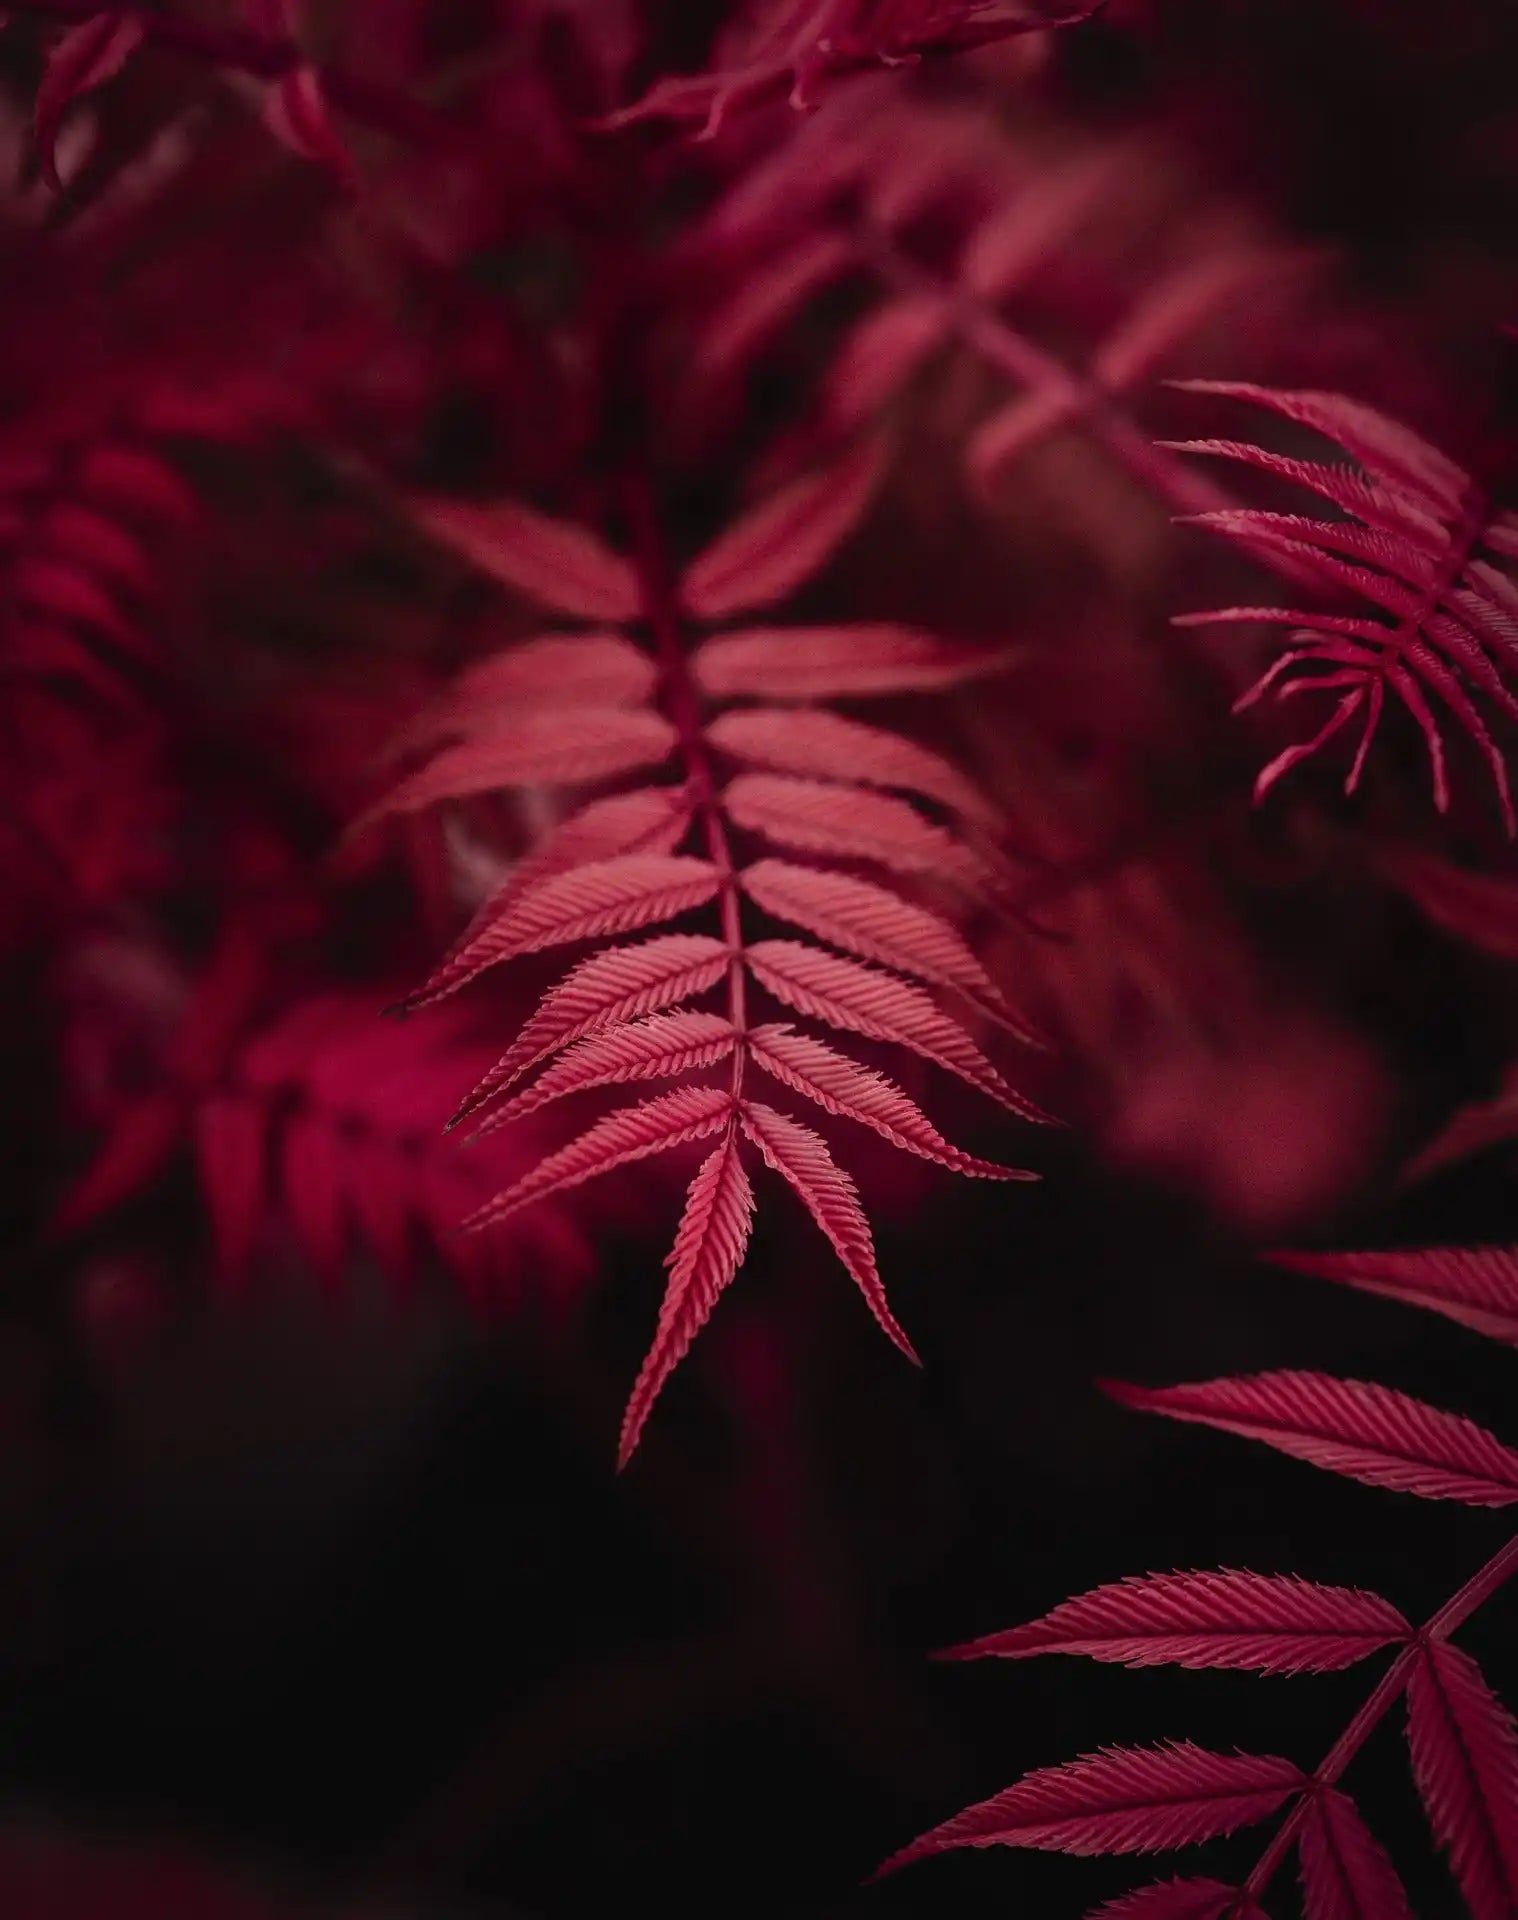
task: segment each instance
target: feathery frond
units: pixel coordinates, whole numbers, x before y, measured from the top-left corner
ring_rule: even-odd
[[[851,535],[870,506],[881,449],[870,442],[758,503],[676,576],[646,519],[636,563],[587,530],[514,504],[423,506],[420,525],[471,562],[555,611],[650,629],[656,653],[615,631],[541,636],[469,668],[407,735],[407,754],[429,754],[357,826],[368,833],[390,817],[512,786],[593,784],[680,756],[681,783],[592,798],[522,863],[407,1005],[418,1007],[456,992],[496,963],[558,944],[602,941],[715,908],[721,937],[675,932],[593,953],[547,993],[505,1054],[458,1107],[452,1125],[474,1117],[480,1134],[572,1094],[668,1077],[684,1084],[604,1117],[468,1219],[478,1229],[629,1160],[728,1129],[692,1184],[657,1333],[625,1417],[621,1458],[634,1448],[657,1394],[732,1277],[747,1244],[751,1194],[740,1154],[750,1149],[793,1188],[896,1346],[913,1351],[887,1304],[860,1196],[820,1135],[750,1096],[749,1076],[759,1072],[830,1115],[866,1126],[896,1147],[966,1175],[1031,1179],[953,1147],[901,1087],[815,1037],[752,1016],[748,995],[765,992],[793,1013],[917,1052],[1028,1120],[1048,1118],[1010,1087],[970,1035],[904,974],[957,994],[982,1016],[1031,1041],[1034,1037],[948,918],[889,886],[821,863],[855,862],[884,869],[898,884],[951,881],[970,897],[994,890],[993,864],[893,788],[984,826],[995,820],[985,800],[945,758],[900,735],[812,704],[952,686],[1007,665],[1007,657],[892,626],[745,630],[699,639],[694,625],[747,613],[792,593]],[[828,944],[751,939],[744,921],[755,908]],[[779,845],[812,861],[739,856],[736,834]],[[693,998],[725,982],[723,1012],[689,1008]],[[722,1089],[685,1080],[715,1066],[727,1077]],[[797,702],[706,711],[730,698]],[[702,854],[680,851],[688,832],[701,834]]]

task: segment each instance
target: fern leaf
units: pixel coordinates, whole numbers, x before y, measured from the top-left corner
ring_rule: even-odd
[[[1448,1856],[1474,1920],[1508,1920],[1518,1908],[1518,1731],[1508,1710],[1493,1694],[1476,1663],[1467,1654],[1441,1641],[1425,1644],[1407,1687],[1408,1735],[1413,1772],[1433,1830]]]
[[[685,569],[680,592],[686,610],[697,619],[716,620],[761,609],[788,597],[820,569],[863,519],[883,472],[882,449],[876,441],[864,441],[833,469],[808,475],[778,492],[732,525]]]
[[[534,785],[579,785],[657,765],[668,758],[678,739],[674,727],[658,713],[638,709],[584,708],[555,715],[552,727],[530,714],[513,721],[494,718],[478,736],[442,752],[392,790],[349,829],[354,836],[388,817],[425,810],[442,801],[464,798],[510,787]]]
[[[707,1136],[730,1121],[733,1096],[725,1089],[689,1086],[658,1095],[634,1107],[605,1116],[574,1141],[543,1159],[525,1176],[466,1219],[464,1230],[476,1231],[504,1219],[517,1210],[628,1163]]]
[[[744,892],[764,911],[857,954],[939,985],[955,988],[1001,1011],[1000,992],[957,932],[946,921],[868,881],[767,858],[745,868],[739,878]]]
[[[730,956],[725,944],[706,935],[665,935],[631,948],[613,948],[588,958],[547,994],[505,1055],[464,1100],[449,1125],[456,1125],[548,1055],[596,1031],[673,1006],[715,984],[729,968]]]
[[[760,985],[797,1013],[866,1038],[901,1045],[951,1073],[1025,1119],[1052,1124],[1052,1118],[1012,1089],[961,1027],[918,988],[889,974],[791,940],[754,942],[745,949],[745,965]]]
[[[622,933],[675,917],[714,898],[720,886],[720,873],[710,861],[679,855],[635,854],[578,865],[523,889],[449,963],[454,982],[460,986],[493,964],[556,945]]]
[[[980,823],[990,825],[995,818],[984,797],[938,753],[889,732],[825,711],[756,708],[725,713],[710,724],[706,734],[712,745],[735,759],[781,772],[915,792]]]
[[[1241,1434],[1325,1469],[1373,1485],[1435,1499],[1452,1499],[1471,1505],[1497,1507],[1518,1502],[1518,1456],[1475,1423],[1379,1385],[1306,1372],[1285,1371],[1149,1390],[1117,1382],[1103,1382],[1104,1390],[1124,1405]]]
[[[1194,1668],[1245,1668],[1273,1674],[1336,1671],[1410,1635],[1411,1627],[1394,1606],[1376,1595],[1352,1589],[1318,1585],[1298,1578],[1224,1570],[1132,1576],[1066,1601],[1032,1623],[948,1649],[939,1658],[1028,1657],[1050,1653],[1074,1654],[1133,1667],[1173,1664]]]
[[[723,791],[723,807],[733,824],[761,835],[773,843],[802,852],[874,863],[904,874],[936,874],[970,888],[984,881],[985,869],[972,853],[943,829],[923,819],[910,804],[892,796],[824,782],[777,775],[738,775]]]
[[[638,853],[671,854],[688,831],[691,816],[688,791],[683,787],[644,788],[591,801],[554,828],[543,842],[518,864],[505,884],[485,903],[422,988],[401,1004],[410,1011],[431,1003],[458,989],[473,972],[472,961],[465,963],[477,940],[520,895],[544,880],[580,865]]]
[[[669,1262],[670,1274],[655,1336],[629,1400],[619,1441],[618,1466],[624,1467],[634,1451],[657,1396],[676,1365],[683,1358],[743,1260],[752,1231],[755,1198],[739,1155],[737,1130],[730,1125],[722,1141],[694,1176]]]
[[[816,1102],[827,1112],[859,1121],[899,1148],[965,1175],[995,1179],[1031,1179],[1037,1176],[968,1156],[943,1138],[905,1093],[888,1078],[840,1054],[826,1044],[780,1024],[753,1028],[748,1037],[749,1058],[782,1084]]]
[[[1239,702],[1246,707],[1273,685],[1277,697],[1338,689],[1339,697],[1316,733],[1275,758],[1256,785],[1258,799],[1289,769],[1318,752],[1354,717],[1363,716],[1360,738],[1345,785],[1355,790],[1389,691],[1403,703],[1425,739],[1438,810],[1448,808],[1448,789],[1440,721],[1426,695],[1436,695],[1485,759],[1509,836],[1518,832],[1506,763],[1467,691],[1467,686],[1515,718],[1518,702],[1503,676],[1518,664],[1518,585],[1482,553],[1503,553],[1500,518],[1477,485],[1446,457],[1400,424],[1339,394],[1271,390],[1235,382],[1175,382],[1185,390],[1251,401],[1335,440],[1364,471],[1363,479],[1326,464],[1285,460],[1220,439],[1178,443],[1183,451],[1237,459],[1311,488],[1352,517],[1341,521],[1232,508],[1193,516],[1194,523],[1230,538],[1258,559],[1285,561],[1294,578],[1307,574],[1370,603],[1377,615],[1369,620],[1272,612],[1263,617],[1298,628],[1292,648]],[[1366,647],[1310,639],[1313,633],[1348,635]],[[1232,607],[1219,617],[1233,622],[1250,610]]]
[[[799,1196],[861,1292],[878,1324],[892,1341],[913,1363],[920,1364],[912,1345],[890,1311],[877,1268],[872,1235],[851,1178],[836,1166],[823,1140],[807,1128],[761,1103],[745,1100],[740,1110],[741,1125],[770,1168],[783,1176]]]
[[[1197,1843],[1266,1818],[1307,1782],[1291,1761],[1272,1756],[1219,1754],[1184,1741],[1146,1749],[1110,1748],[1028,1774],[1015,1785],[929,1831],[885,1863],[882,1873],[952,1848],[1010,1845],[1081,1855],[1156,1851]]]
[[[582,526],[555,519],[513,500],[482,504],[423,498],[409,502],[410,515],[422,530],[475,567],[553,611],[581,618],[625,623],[638,619],[643,606],[635,569]]]
[[[146,28],[135,11],[104,9],[63,32],[49,51],[36,96],[34,114],[35,143],[42,177],[55,192],[63,190],[57,169],[57,138],[64,112],[76,98],[114,78],[143,43]]]
[[[1240,1906],[1241,1890],[1206,1879],[1177,1879],[1146,1886],[1114,1899],[1088,1914],[1087,1920],[1226,1920],[1254,1920],[1260,1911],[1252,1902]]]
[[[1507,1248],[1435,1248],[1403,1252],[1298,1254],[1283,1253],[1271,1256],[1275,1263],[1291,1270],[1433,1310],[1482,1334],[1518,1347],[1518,1252]]]
[[[1304,1920],[1414,1920],[1406,1893],[1386,1852],[1366,1826],[1352,1800],[1329,1787],[1312,1794],[1299,1846],[1304,1894]]]
[[[483,1134],[569,1094],[629,1081],[672,1077],[694,1068],[712,1065],[729,1056],[738,1042],[738,1033],[726,1016],[702,1012],[675,1012],[611,1027],[574,1044],[529,1087],[491,1113],[479,1130]]]
[[[708,640],[693,655],[692,674],[701,691],[713,699],[747,698],[795,703],[877,697],[953,689],[1005,671],[1022,657],[1018,650],[980,648],[889,623],[838,627],[755,629],[727,633]]]

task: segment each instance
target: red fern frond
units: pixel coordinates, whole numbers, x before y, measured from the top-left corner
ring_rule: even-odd
[[[1518,1347],[1518,1252],[1507,1248],[1434,1248],[1411,1251],[1359,1253],[1282,1253],[1271,1256],[1276,1264],[1292,1270],[1435,1311],[1482,1334]]]
[[[1009,1845],[1082,1855],[1157,1851],[1196,1843],[1265,1819],[1307,1782],[1291,1761],[1273,1756],[1219,1754],[1185,1741],[1144,1749],[1106,1748],[1073,1761],[1030,1773],[1014,1785],[926,1833],[885,1863],[880,1874],[952,1848]]]
[[[1237,1433],[1320,1467],[1369,1484],[1434,1499],[1452,1499],[1471,1505],[1497,1507],[1518,1502],[1518,1455],[1473,1422],[1374,1383],[1337,1379],[1313,1372],[1284,1371],[1153,1390],[1116,1382],[1103,1383],[1105,1391],[1124,1405]]]
[[[1024,1658],[1049,1653],[1075,1654],[1134,1667],[1173,1663],[1194,1668],[1245,1668],[1281,1674],[1338,1670],[1408,1636],[1412,1629],[1396,1608],[1379,1596],[1354,1589],[1318,1585],[1291,1575],[1275,1576],[1226,1570],[1132,1576],[1063,1602],[1038,1620],[949,1649],[937,1657],[958,1660],[986,1657]]]
[[[733,854],[733,833],[752,833],[824,859],[870,862],[899,877],[981,889],[995,867],[906,801],[874,789],[898,787],[988,824],[992,811],[949,761],[912,741],[804,704],[706,714],[703,703],[743,695],[798,701],[956,685],[1005,659],[894,626],[737,632],[692,644],[690,622],[741,613],[787,595],[826,561],[867,512],[880,469],[879,444],[865,442],[832,468],[797,480],[748,512],[676,578],[642,493],[632,494],[635,568],[589,532],[516,506],[426,506],[421,524],[502,580],[568,611],[647,625],[656,657],[617,634],[547,635],[470,668],[407,735],[406,750],[434,752],[359,824],[512,784],[573,783],[626,773],[680,751],[684,783],[592,800],[522,863],[408,1005],[451,995],[496,962],[567,941],[610,938],[715,903],[722,938],[674,934],[592,955],[547,994],[506,1053],[465,1099],[450,1125],[484,1112],[483,1134],[560,1096],[729,1064],[726,1091],[691,1085],[606,1117],[470,1217],[476,1228],[623,1162],[735,1123],[693,1189],[672,1276],[659,1333],[626,1414],[624,1456],[640,1435],[654,1397],[735,1267],[747,1234],[707,1234],[709,1206],[735,1219],[747,1184],[735,1157],[746,1140],[793,1187],[894,1343],[913,1351],[886,1304],[868,1224],[853,1184],[815,1133],[747,1096],[745,1073],[762,1070],[798,1094],[941,1166],[987,1178],[1035,1178],[961,1152],[897,1085],[817,1040],[749,1016],[750,982],[808,1017],[908,1048],[945,1067],[1025,1118],[1045,1118],[1008,1086],[970,1037],[902,973],[966,995],[992,1020],[1030,1037],[958,930],[930,908],[871,880],[767,857],[745,864]],[[797,942],[745,939],[745,902],[877,964],[872,968]],[[726,979],[725,1013],[668,1012]],[[528,1090],[501,1101],[521,1076],[568,1048]],[[675,852],[689,828],[701,829],[703,856]],[[773,770],[719,774],[718,757]]]
[[[1497,1920],[1518,1910],[1518,1731],[1509,1712],[1491,1691],[1474,1660],[1460,1650],[1440,1641],[1422,1647],[1407,1684],[1408,1738],[1414,1776],[1436,1836],[1446,1849],[1474,1920]]]
[[[1407,1895],[1386,1852],[1366,1826],[1351,1798],[1331,1788],[1312,1794],[1299,1845],[1306,1920],[1413,1920]]]
[[[1309,568],[1325,585],[1369,602],[1375,612],[1363,618],[1245,607],[1183,617],[1184,624],[1262,620],[1291,629],[1291,648],[1239,699],[1241,709],[1271,691],[1276,699],[1315,689],[1339,694],[1317,734],[1273,759],[1256,781],[1257,798],[1355,718],[1362,728],[1344,790],[1356,789],[1389,691],[1402,700],[1424,736],[1433,773],[1435,806],[1447,810],[1449,793],[1440,723],[1424,692],[1436,694],[1486,761],[1509,835],[1518,832],[1506,764],[1470,696],[1482,695],[1510,718],[1518,717],[1518,703],[1507,682],[1518,665],[1518,584],[1492,560],[1509,557],[1511,517],[1498,514],[1481,488],[1447,458],[1399,423],[1337,393],[1277,391],[1239,382],[1182,381],[1182,390],[1253,402],[1335,441],[1358,467],[1360,473],[1251,450],[1241,456],[1238,442],[1217,439],[1174,443],[1170,450],[1237,459],[1318,493],[1349,518],[1338,520],[1236,509],[1203,512],[1193,522],[1232,540],[1269,565],[1284,559],[1296,574]]]

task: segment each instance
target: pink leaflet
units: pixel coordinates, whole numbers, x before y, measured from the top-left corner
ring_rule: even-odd
[[[1211,456],[1233,460],[1316,493],[1368,525],[1402,537],[1433,559],[1443,550],[1446,537],[1443,521],[1402,491],[1390,489],[1346,465],[1311,462],[1283,455],[1247,442],[1215,438],[1157,442],[1164,450],[1196,456]]]
[[[1023,1118],[1048,1123],[1052,1118],[1011,1088],[966,1033],[919,988],[891,975],[792,940],[753,942],[745,948],[745,964],[761,986],[795,1011],[843,1030],[904,1047],[937,1064]]]
[[[1509,1920],[1518,1907],[1518,1731],[1508,1710],[1491,1691],[1475,1662],[1464,1652],[1437,1640],[1425,1646],[1407,1684],[1408,1736],[1413,1773],[1434,1831],[1445,1850],[1474,1920]]]
[[[634,853],[672,853],[688,829],[690,818],[688,794],[684,786],[637,789],[592,801],[560,823],[537,848],[525,856],[502,887],[482,907],[422,989],[402,1004],[411,1009],[425,1006],[460,987],[471,974],[461,964],[476,940],[520,895],[543,880],[581,864]]]
[[[1088,1914],[1087,1920],[1225,1920],[1250,1920],[1261,1911],[1251,1902],[1246,1908],[1235,1908],[1241,1890],[1206,1879],[1177,1879],[1153,1884],[1121,1896]]]
[[[957,1660],[991,1656],[1021,1658],[1051,1653],[1073,1654],[1135,1667],[1174,1663],[1185,1667],[1251,1669],[1275,1674],[1338,1670],[1410,1635],[1411,1627],[1394,1606],[1376,1595],[1353,1589],[1317,1585],[1293,1576],[1271,1576],[1227,1569],[1216,1572],[1163,1573],[1129,1577],[1063,1602],[1034,1622],[949,1649],[938,1657]]]
[[[681,585],[682,600],[689,614],[703,620],[723,619],[782,601],[814,575],[855,529],[867,511],[882,472],[882,451],[878,441],[866,440],[832,470],[808,476],[780,490],[729,527],[686,568]]]
[[[721,883],[717,868],[709,861],[678,855],[634,854],[581,864],[521,889],[449,964],[451,978],[460,985],[492,965],[551,946],[622,933],[677,916],[714,898]]]
[[[1334,392],[1271,389],[1244,382],[1189,379],[1167,383],[1181,391],[1241,400],[1261,405],[1295,424],[1305,426],[1334,441],[1375,478],[1404,489],[1440,515],[1458,511],[1467,476],[1452,461],[1400,423],[1366,405]]]
[[[1278,1757],[1215,1753],[1186,1741],[1144,1749],[1106,1748],[1073,1761],[1031,1772],[1011,1787],[924,1834],[884,1864],[879,1874],[951,1848],[1011,1845],[1082,1855],[1154,1851],[1197,1843],[1266,1818],[1306,1782],[1292,1762]]]
[[[464,1100],[449,1123],[455,1126],[550,1054],[594,1032],[676,1004],[713,985],[727,970],[731,959],[725,944],[709,936],[665,935],[632,947],[612,948],[589,957],[547,993],[504,1056]]]
[[[1352,1800],[1329,1787],[1312,1796],[1299,1847],[1304,1891],[1304,1920],[1414,1920],[1405,1891],[1384,1849],[1366,1826]]]
[[[759,628],[723,634],[705,642],[693,656],[693,675],[702,692],[714,699],[757,698],[798,703],[951,689],[1006,670],[1022,657],[1017,651],[955,642],[903,626],[885,623],[815,628]]]
[[[1374,1383],[1337,1379],[1313,1372],[1281,1371],[1152,1390],[1110,1380],[1100,1384],[1120,1404],[1240,1434],[1332,1472],[1373,1485],[1431,1498],[1495,1507],[1518,1503],[1518,1455],[1471,1421]]]
[[[739,878],[744,892],[765,912],[791,922],[836,945],[909,974],[960,990],[1000,1011],[1002,1002],[997,988],[958,933],[946,921],[868,881],[766,858],[745,868]]]
[[[1435,1311],[1490,1337],[1518,1347],[1518,1252],[1505,1247],[1440,1248],[1411,1251],[1307,1254],[1285,1253],[1272,1255],[1274,1263],[1292,1270]]]
[[[34,127],[39,164],[44,181],[55,191],[62,191],[56,163],[57,139],[63,113],[77,97],[116,76],[145,39],[145,26],[135,10],[105,9],[68,28],[51,47],[36,94]]]
[[[577,617],[621,623],[637,619],[643,609],[636,571],[586,528],[539,513],[519,502],[506,500],[485,504],[422,498],[409,502],[410,515],[421,529],[473,565],[552,610]]]
[[[575,1140],[538,1162],[528,1173],[462,1222],[465,1231],[476,1231],[495,1224],[517,1210],[638,1159],[707,1136],[729,1122],[733,1108],[732,1094],[725,1088],[691,1087],[680,1088],[603,1117]]]
[[[619,1440],[618,1469],[625,1467],[636,1447],[652,1407],[667,1378],[686,1353],[743,1260],[752,1231],[754,1200],[751,1184],[740,1160],[737,1130],[732,1126],[694,1177],[668,1264],[670,1272],[655,1334],[628,1403]]]
[[[874,307],[851,331],[824,380],[825,413],[843,429],[851,432],[868,421],[905,386],[932,353],[950,336],[951,322],[944,302],[936,297],[909,294]]]
[[[785,1178],[803,1202],[859,1288],[878,1324],[892,1341],[915,1364],[920,1364],[914,1349],[889,1308],[877,1268],[872,1236],[852,1180],[834,1163],[824,1141],[811,1130],[761,1103],[746,1100],[739,1109],[743,1132],[758,1146],[766,1164]]]
[[[326,169],[347,187],[356,185],[356,172],[352,157],[332,123],[328,103],[319,71],[308,63],[298,64],[269,85],[265,95],[264,120],[277,139],[297,156]]]
[[[853,787],[786,776],[747,774],[732,779],[721,796],[724,810],[731,822],[780,846],[839,859],[871,862],[904,874],[932,874],[972,890],[983,890],[987,871],[971,852],[943,829],[925,820],[909,803],[887,795]]]
[[[638,709],[578,708],[557,713],[549,720],[530,714],[513,719],[492,717],[483,721],[478,736],[443,751],[401,783],[349,828],[350,838],[390,815],[418,812],[443,801],[524,785],[578,785],[656,765],[668,758],[676,743],[675,728],[659,714]]]
[[[739,1036],[727,1017],[695,1010],[656,1015],[610,1028],[579,1041],[546,1070],[534,1084],[493,1112],[479,1130],[482,1134],[568,1094],[627,1081],[671,1077],[691,1069],[714,1064],[731,1054]]]
[[[832,1114],[850,1118],[874,1130],[893,1145],[967,1176],[1004,1180],[1031,1179],[1037,1176],[969,1156],[944,1139],[906,1094],[888,1078],[840,1054],[826,1044],[780,1024],[752,1028],[747,1039],[752,1062],[786,1086],[812,1100]]]
[[[757,708],[723,713],[706,728],[706,739],[721,752],[748,763],[787,773],[914,791],[979,822],[993,826],[996,817],[984,797],[942,756],[898,735],[824,710]]]
[[[511,718],[515,709],[544,712],[563,707],[636,707],[649,703],[658,677],[652,657],[618,633],[548,634],[517,642],[465,668],[401,744],[417,747],[478,730],[484,712]]]

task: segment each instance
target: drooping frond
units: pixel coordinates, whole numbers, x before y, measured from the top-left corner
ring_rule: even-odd
[[[1414,1776],[1436,1836],[1447,1851],[1474,1920],[1497,1920],[1518,1910],[1518,1726],[1468,1654],[1446,1643],[1436,1641],[1420,1649],[1407,1686],[1408,1738]]]
[[[590,798],[520,863],[408,1006],[444,999],[498,963],[556,945],[605,942],[707,910],[721,933],[671,932],[593,952],[548,991],[506,1052],[464,1099],[450,1125],[472,1118],[480,1135],[571,1095],[670,1078],[674,1089],[608,1113],[469,1218],[483,1228],[617,1165],[728,1128],[692,1185],[658,1330],[625,1418],[623,1459],[641,1434],[654,1398],[732,1276],[748,1241],[749,1187],[739,1156],[752,1152],[791,1186],[895,1344],[913,1352],[885,1299],[868,1222],[855,1187],[819,1134],[751,1096],[750,1078],[761,1074],[834,1118],[864,1125],[898,1148],[969,1176],[1032,1179],[954,1147],[899,1085],[815,1037],[752,1015],[747,996],[765,993],[796,1015],[919,1053],[1028,1120],[1049,1117],[1011,1088],[967,1031],[906,975],[958,995],[985,1018],[1033,1041],[956,924],[900,888],[953,888],[972,899],[997,890],[996,855],[969,848],[931,809],[989,827],[995,814],[948,759],[899,733],[819,708],[817,702],[951,687],[1007,666],[1009,655],[893,626],[749,629],[701,638],[694,623],[744,615],[789,595],[831,556],[867,513],[880,470],[880,446],[870,442],[758,502],[680,572],[660,554],[630,562],[593,532],[515,504],[424,503],[418,523],[468,561],[558,612],[651,630],[657,652],[616,631],[539,635],[466,669],[401,743],[414,768],[352,831],[375,831],[397,816],[515,786],[585,786],[680,757],[680,781]],[[754,912],[798,926],[822,944],[750,937]],[[835,869],[842,862],[881,869],[890,883]],[[688,1004],[725,985],[722,1012]],[[722,1088],[688,1078],[717,1069]],[[766,842],[808,862],[762,854]]]
[[[1435,806],[1443,813],[1451,801],[1440,706],[1475,745],[1488,767],[1508,833],[1518,832],[1506,761],[1479,708],[1484,700],[1507,720],[1518,718],[1518,701],[1508,683],[1518,666],[1518,516],[1500,511],[1471,477],[1401,424],[1339,394],[1274,390],[1237,382],[1185,381],[1182,390],[1253,402],[1335,442],[1354,466],[1292,459],[1225,439],[1178,442],[1173,450],[1241,461],[1314,493],[1336,510],[1336,517],[1228,508],[1194,515],[1194,524],[1233,540],[1255,559],[1316,578],[1328,600],[1324,609],[1241,606],[1181,617],[1181,624],[1266,623],[1289,628],[1289,647],[1236,703],[1241,710],[1270,695],[1276,700],[1317,692],[1333,695],[1318,731],[1274,757],[1256,780],[1256,797],[1262,798],[1284,775],[1353,723],[1359,732],[1344,790],[1357,788],[1390,695],[1406,708],[1421,732],[1430,762]],[[1335,611],[1344,601],[1363,603],[1364,612]]]

